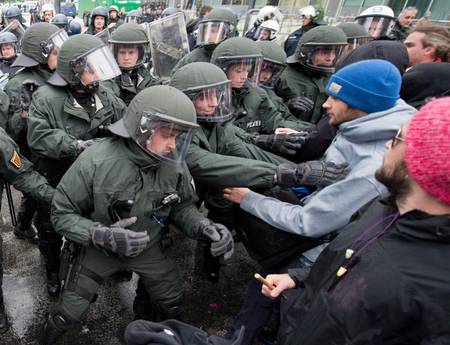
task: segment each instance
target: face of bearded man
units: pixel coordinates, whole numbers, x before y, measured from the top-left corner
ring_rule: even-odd
[[[408,172],[405,160],[403,159],[400,161],[398,161],[393,164],[388,165],[384,161],[382,166],[375,172],[375,178],[380,182],[386,186],[388,190],[396,199],[398,201],[404,200],[409,193],[411,188],[411,184],[408,176]]]

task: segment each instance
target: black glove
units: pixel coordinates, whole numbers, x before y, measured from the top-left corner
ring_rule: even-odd
[[[299,133],[272,135],[260,135],[254,138],[254,144],[263,149],[273,152],[289,155],[295,155],[300,150],[302,146],[309,138],[311,134],[307,132],[299,132]]]
[[[298,116],[302,113],[306,113],[310,111],[314,108],[314,102],[310,99],[308,97],[302,96],[298,96],[290,99],[286,102],[286,104],[291,112],[295,115]]]
[[[280,164],[277,168],[277,184],[282,187],[291,187],[300,185],[317,186],[327,186],[335,182],[344,178],[348,172],[346,163],[342,164],[336,164],[332,162],[322,161],[309,161],[296,165],[297,164],[286,163]]]
[[[135,223],[137,219],[136,217],[131,217],[119,221],[113,224],[109,227],[102,225],[98,225],[90,229],[91,241],[95,247],[101,248],[125,257],[134,257],[140,254],[144,250],[146,249],[150,241],[150,239],[146,231],[144,232],[137,232],[125,229]]]
[[[76,145],[76,150],[77,154],[80,154],[82,152],[87,148],[91,146],[97,142],[105,138],[96,138],[98,139],[81,140],[77,140]]]
[[[197,239],[209,242],[212,242],[210,251],[213,257],[217,257],[223,255],[225,260],[229,259],[232,255],[234,251],[234,245],[233,238],[230,232],[223,224],[215,223],[210,220],[206,218],[199,222],[195,231]]]
[[[20,96],[20,102],[22,110],[27,111],[28,111],[30,105],[32,100],[32,96],[34,92],[39,86],[39,85],[36,81],[29,79],[25,79],[27,80],[23,81]]]

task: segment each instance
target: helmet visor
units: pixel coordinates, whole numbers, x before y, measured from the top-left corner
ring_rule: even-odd
[[[193,131],[193,127],[184,126],[170,121],[170,115],[164,115],[156,113],[147,112],[143,112],[137,129],[134,138],[137,144],[146,152],[150,155],[159,160],[175,164],[180,164],[185,158],[187,150],[192,138]]]
[[[138,24],[140,24],[140,17],[136,16],[127,16],[125,19],[125,23]]]
[[[250,85],[257,86],[259,79],[260,72],[263,59],[263,56],[256,56],[252,57],[228,57],[218,58],[216,64],[223,69],[231,83],[232,88],[241,88],[245,85],[249,83]]]
[[[149,54],[149,47],[148,43],[136,44],[110,43],[110,47],[119,66],[123,70],[129,70],[134,69],[140,66],[145,63]]]
[[[301,52],[304,57],[304,62],[306,66],[312,69],[328,73],[334,73],[337,60],[341,57],[345,50],[346,46],[345,44],[335,45],[336,44],[320,45],[310,45],[306,44],[301,48]]]
[[[74,73],[83,85],[90,85],[97,82],[111,79],[121,74],[121,71],[115,60],[113,55],[108,47],[104,45],[89,51],[71,62],[74,69]]]
[[[46,45],[44,47],[43,45],[44,54],[49,55],[51,51],[55,48],[59,50],[64,42],[68,39],[68,35],[66,31],[64,29],[60,29],[60,30],[51,35],[47,41]]]
[[[25,30],[23,26],[18,22],[14,22],[16,23],[11,23],[6,26],[0,33],[9,32],[10,32],[15,35],[17,39],[18,45],[19,46],[25,32]]]
[[[193,103],[195,107],[197,115],[197,120],[200,122],[223,122],[231,118],[233,114],[231,102],[231,85],[228,80],[226,83],[219,85],[189,92],[186,93]]]
[[[281,74],[284,70],[286,66],[275,62],[264,59],[263,64],[262,62],[261,69],[259,79],[259,84],[264,87],[266,87],[273,88],[275,83],[278,79]]]
[[[358,37],[360,38],[356,38],[348,39],[348,44],[343,54],[344,57],[346,55],[360,46],[367,43],[371,41],[373,39],[370,37]]]
[[[368,33],[371,38],[376,39],[389,35],[395,23],[394,19],[386,17],[378,16],[368,16],[366,17],[362,17],[358,18],[356,22],[364,27]]]
[[[227,23],[219,21],[206,21],[200,23],[198,28],[197,41],[197,46],[216,45],[225,40],[230,34],[230,25]]]

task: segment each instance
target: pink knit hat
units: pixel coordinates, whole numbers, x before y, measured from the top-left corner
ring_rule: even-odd
[[[444,97],[433,101],[422,107],[418,113],[412,118],[407,131],[405,141],[406,146],[405,157],[408,170],[412,178],[425,190],[431,195],[446,204],[450,204],[450,97]]]

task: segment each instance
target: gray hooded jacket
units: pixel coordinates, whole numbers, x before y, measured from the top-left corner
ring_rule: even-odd
[[[399,128],[409,120],[416,110],[400,99],[394,107],[382,112],[372,113],[366,116],[341,124],[334,140],[325,154],[324,159],[336,163],[348,163],[350,171],[346,178],[331,185],[318,190],[303,199],[303,206],[286,203],[252,192],[247,193],[241,202],[240,207],[244,210],[258,217],[271,225],[287,232],[317,238],[338,230],[348,224],[353,214],[359,209],[373,199],[387,194],[386,187],[376,180],[374,176],[375,171],[381,166],[383,157],[386,150],[385,143],[394,137]],[[319,246],[303,254],[310,260],[314,261],[324,246]]]

